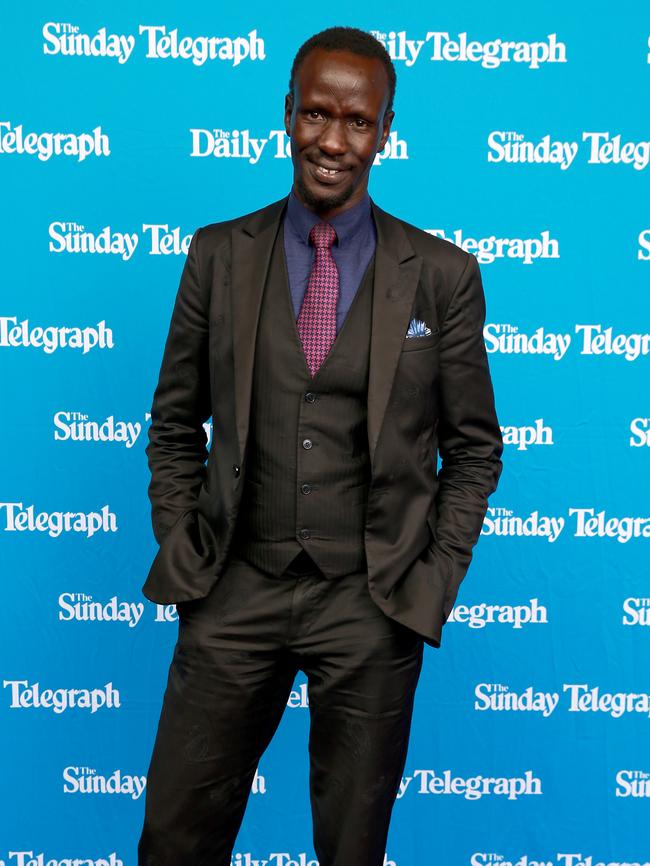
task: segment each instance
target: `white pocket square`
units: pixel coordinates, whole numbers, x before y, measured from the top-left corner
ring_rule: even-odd
[[[410,321],[406,335],[407,338],[416,337],[423,337],[431,334],[431,330],[424,321],[414,318]]]

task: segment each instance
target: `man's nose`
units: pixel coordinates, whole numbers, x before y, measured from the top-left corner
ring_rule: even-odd
[[[345,153],[347,149],[347,143],[343,123],[336,121],[329,121],[320,136],[318,143],[323,152],[332,155]]]

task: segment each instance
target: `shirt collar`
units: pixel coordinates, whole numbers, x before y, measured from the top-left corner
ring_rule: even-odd
[[[372,224],[371,209],[371,201],[367,191],[361,201],[327,221],[336,229],[338,247],[344,245],[367,226]],[[288,198],[286,216],[289,221],[294,232],[305,245],[309,245],[309,234],[314,225],[321,221],[320,217],[304,205],[298,198],[292,188]]]

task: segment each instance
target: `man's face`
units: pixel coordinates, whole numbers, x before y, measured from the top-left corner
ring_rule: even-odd
[[[370,169],[376,153],[385,147],[394,113],[385,111],[388,100],[388,78],[383,64],[379,59],[363,57],[347,51],[328,51],[319,48],[308,52],[294,79],[294,100],[288,94],[285,101],[285,130],[290,137],[296,195],[314,211],[330,217],[356,204],[366,193]]]

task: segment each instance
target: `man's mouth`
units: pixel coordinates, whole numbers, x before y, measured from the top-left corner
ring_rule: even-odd
[[[345,169],[339,168],[330,168],[318,163],[312,163],[314,176],[318,179],[330,182],[337,180],[343,175]]]

